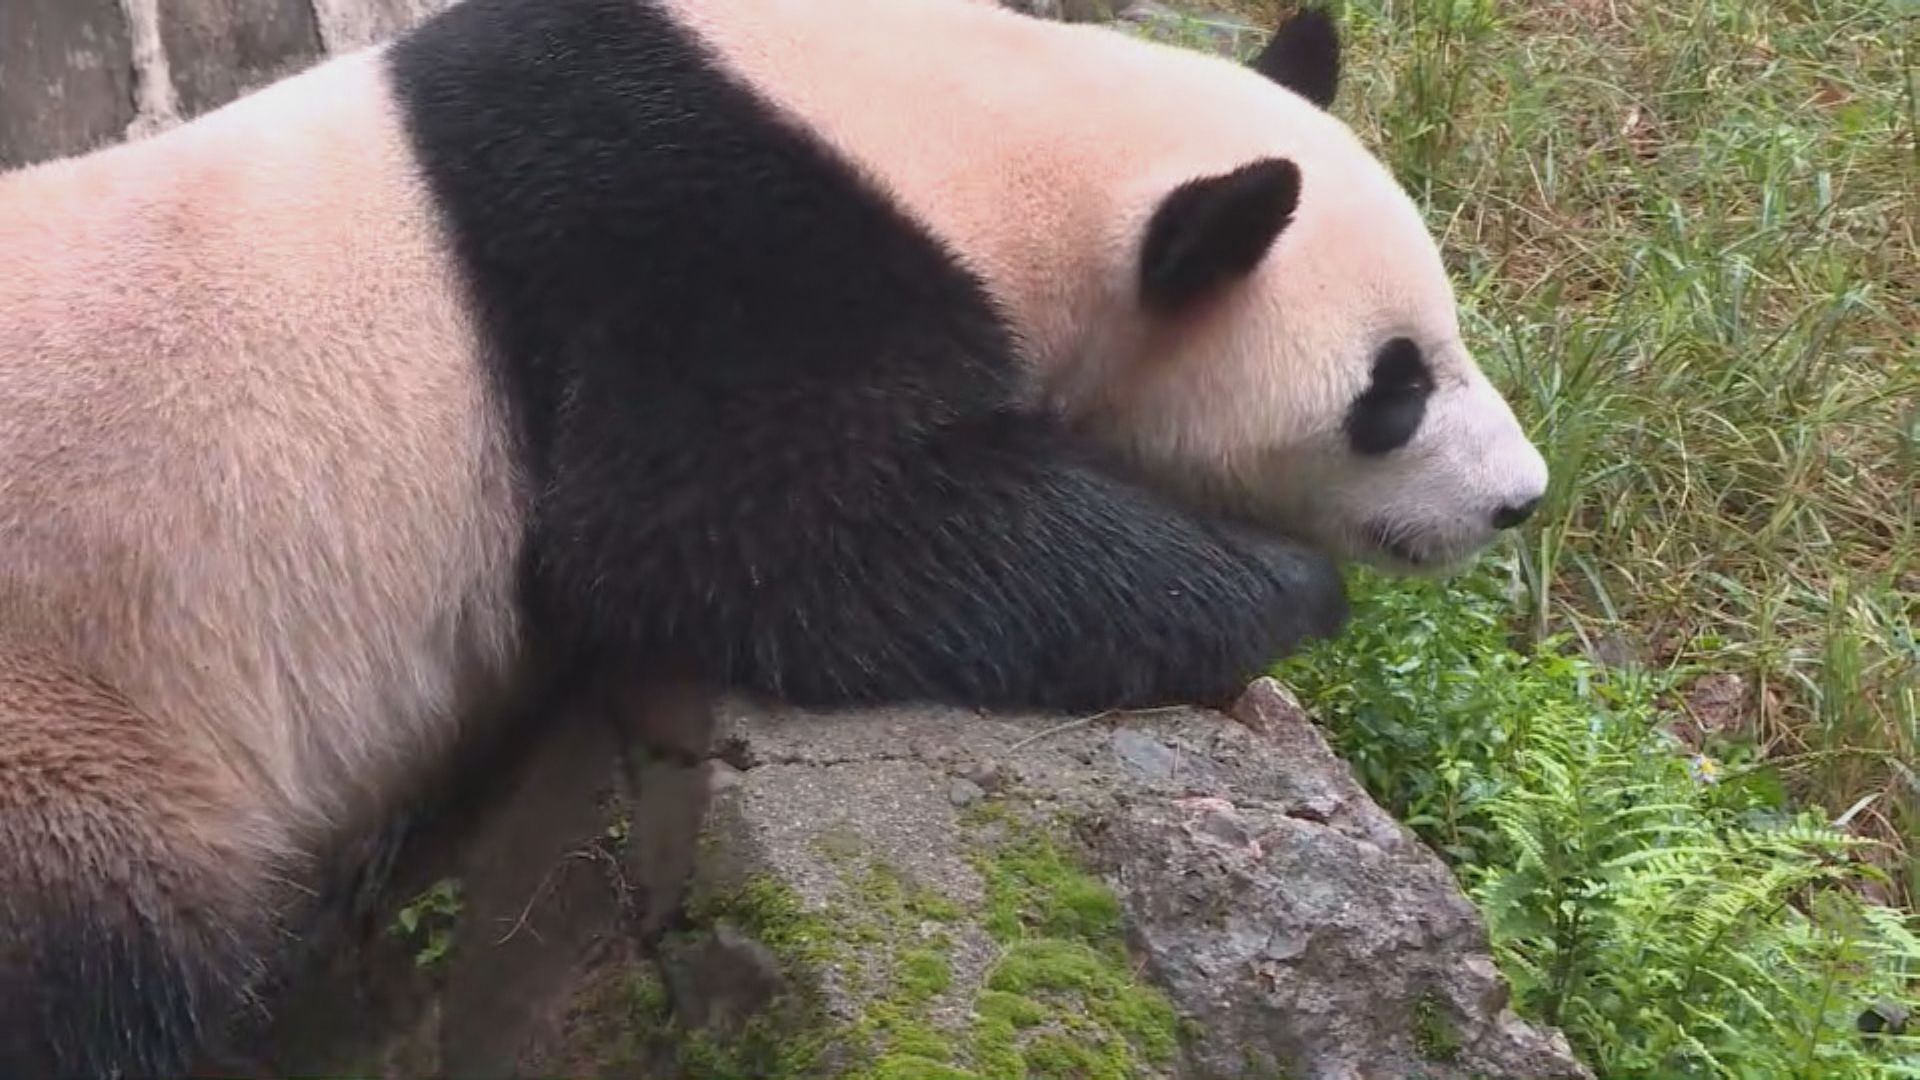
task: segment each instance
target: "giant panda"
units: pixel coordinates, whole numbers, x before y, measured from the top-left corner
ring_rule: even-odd
[[[377,810],[523,679],[535,649],[638,677],[661,671],[820,706],[908,700],[1086,709],[1228,698],[1259,668],[1346,619],[1339,562],[1439,573],[1525,518],[1547,483],[1544,461],[1462,345],[1446,274],[1415,207],[1328,107],[1338,82],[1338,39],[1324,14],[1296,15],[1247,66],[969,0],[462,0],[395,41],[328,61],[160,135],[0,176],[0,1076],[151,1075],[177,1072],[221,1025],[266,950],[279,890],[340,821]]]

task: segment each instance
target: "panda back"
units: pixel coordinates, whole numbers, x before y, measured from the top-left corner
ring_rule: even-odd
[[[497,668],[513,630],[507,597],[518,519],[507,446],[475,354],[476,339],[428,197],[417,180],[376,50],[335,59],[158,136],[0,178],[0,523],[0,611],[221,759],[291,812],[324,816],[341,810],[343,791],[378,790],[409,752],[439,737],[465,663]]]

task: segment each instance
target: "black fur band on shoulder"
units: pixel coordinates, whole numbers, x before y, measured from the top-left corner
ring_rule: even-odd
[[[1345,612],[1332,563],[1286,544],[1239,542],[1087,463],[1049,419],[1017,411],[1017,353],[981,286],[931,237],[822,144],[731,77],[664,12],[632,0],[466,0],[394,50],[396,82],[421,161],[447,216],[539,489],[529,601],[539,627],[641,662],[672,657],[705,676],[815,705],[921,698],[972,704],[1090,708],[1224,697],[1307,636],[1332,632]]]

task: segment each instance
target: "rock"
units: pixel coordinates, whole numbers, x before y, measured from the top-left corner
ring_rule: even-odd
[[[964,777],[979,787],[986,793],[997,793],[1004,789],[1007,781],[1005,774],[996,764],[987,763],[968,766],[964,772]]]
[[[1875,1002],[1862,1013],[1857,1021],[1858,1030],[1869,1036],[1885,1035],[1896,1037],[1904,1035],[1912,1018],[1912,1010],[1898,1002],[1890,1000],[1881,1000]]]
[[[1262,679],[1226,714],[1196,709],[1115,715],[1071,725],[1056,717],[908,707],[820,715],[733,698],[711,703],[681,688],[582,696],[569,714],[544,717],[512,746],[455,770],[469,794],[415,828],[374,916],[323,935],[296,928],[313,952],[274,1003],[276,1023],[250,1040],[236,1072],[287,1074],[625,1075],[695,1080],[716,1075],[832,1078],[886,1065],[900,1075],[1072,1075],[1099,1060],[1137,1078],[1342,1077],[1587,1078],[1560,1038],[1514,1018],[1478,917],[1439,860],[1369,800],[1284,688]],[[463,884],[449,949],[427,969],[415,964],[421,942],[391,932],[399,908],[447,878]],[[706,724],[705,755],[689,754]]]
[[[771,949],[727,923],[720,923],[707,933],[682,939],[665,948],[659,963],[676,1012],[691,1028],[739,1027],[767,1009],[788,984],[778,959]]]
[[[1646,661],[1644,649],[1626,634],[1615,631],[1601,633],[1586,649],[1587,658],[1596,665],[1607,668],[1626,669],[1642,666]]]
[[[1688,715],[1701,731],[1714,735],[1722,735],[1743,730],[1750,726],[1751,705],[1746,682],[1740,675],[1732,673],[1712,673],[1697,678],[1683,693],[1683,702]]]
[[[1002,5],[1017,11],[1042,18],[1057,19],[1062,17],[1062,0],[1002,0]]]
[[[334,55],[387,39],[449,5],[453,0],[312,0],[313,9],[326,50]]]
[[[220,106],[243,93],[309,66],[324,53],[315,14],[308,0],[169,0],[161,7],[160,36],[182,116],[190,117]]]
[[[0,3],[0,170],[84,151],[116,141],[135,116],[133,59],[130,32],[118,0],[5,0]]]
[[[626,998],[640,972],[657,978],[650,946],[677,917],[708,795],[707,763],[680,765],[655,757],[641,740],[643,733],[698,722],[610,722],[605,699],[586,697],[513,730],[503,744],[478,748],[450,764],[451,787],[428,798],[400,841],[393,879],[380,884],[376,902],[365,916],[341,913],[334,895],[324,895],[315,912],[293,913],[286,938],[299,947],[263,994],[270,1008],[235,1034],[234,1046],[196,1075],[312,1075],[505,1077],[542,1074],[549,1064],[610,1053],[596,1044],[582,1051],[581,1001],[597,994]],[[430,934],[400,932],[397,914],[441,882],[457,886],[458,904],[435,927],[448,944],[438,959],[422,964]],[[626,697],[659,708],[705,706],[664,693]]]
[[[1237,1076],[1248,1054],[1316,1076],[1585,1076],[1562,1037],[1524,1025],[1506,1009],[1507,992],[1490,957],[1483,924],[1440,861],[1369,799],[1289,691],[1270,678],[1255,681],[1231,713],[1263,737],[1282,791],[1274,802],[1137,812],[1115,820],[1104,836],[1105,862],[1133,882],[1129,907],[1137,933],[1176,1000],[1196,1006],[1190,1015],[1212,1036],[1195,1049],[1200,1076]],[[1193,908],[1229,913],[1220,927],[1190,919]],[[1195,830],[1196,810],[1212,825]]]
[[[1250,685],[1249,689],[1232,707],[1231,716],[1259,734],[1278,741],[1298,743],[1291,748],[1310,752],[1318,741],[1317,737],[1303,737],[1302,732],[1310,732],[1310,721],[1306,710],[1291,691],[1272,678],[1260,678]]]
[[[1170,781],[1177,771],[1179,760],[1177,751],[1151,734],[1129,728],[1121,728],[1112,733],[1111,742],[1114,755],[1130,775],[1138,779],[1161,782]]]
[[[241,94],[337,54],[382,41],[448,5],[453,0],[0,0],[0,169],[34,163],[144,136],[223,105]]]
[[[986,795],[985,790],[971,780],[960,778],[954,780],[949,787],[949,798],[954,806],[963,808],[977,802]]]
[[[953,908],[939,928],[948,983],[917,1013],[953,1068],[979,1067],[981,1009],[1008,980],[1000,956],[1024,939],[995,936],[995,879],[1009,873],[993,837],[1031,827],[1047,847],[1096,872],[1132,948],[1116,972],[1143,967],[1142,993],[1163,993],[1175,1016],[1204,1034],[1162,1061],[1137,1044],[1139,1075],[1228,1078],[1265,1070],[1301,1077],[1584,1077],[1563,1041],[1512,1016],[1478,917],[1438,859],[1371,802],[1283,688],[1261,679],[1234,708],[1247,722],[1200,710],[1117,716],[1107,725],[1058,728],[1057,717],[970,716],[934,708],[820,716],[732,701],[722,712],[724,739],[750,745],[761,762],[721,804],[706,850],[729,849],[735,854],[696,871],[696,892],[722,896],[753,881],[777,881],[795,907],[826,927],[867,926],[815,967],[828,1029],[846,1038],[889,999],[884,975],[925,942],[922,923],[862,911],[861,874],[880,872]],[[1000,816],[987,826],[930,793],[957,787],[949,772],[996,758],[1005,796],[981,803]],[[885,1055],[894,1044],[869,1032],[855,1054]],[[901,760],[894,747],[929,747]]]

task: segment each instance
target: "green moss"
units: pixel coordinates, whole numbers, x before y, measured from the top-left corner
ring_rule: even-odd
[[[894,982],[901,995],[914,1002],[924,1002],[947,990],[952,982],[951,966],[945,955],[932,949],[915,948],[901,955]]]
[[[678,1064],[685,1075],[706,1080],[786,1080],[822,1076],[821,1067],[833,1033],[824,1023],[794,1024],[790,1018],[764,1013],[736,1029],[723,1032],[689,1031],[681,1033],[676,1047]]]
[[[811,995],[798,1051],[781,1046],[780,1031],[792,1032],[793,1024],[762,1026],[737,1035],[692,1040],[679,1057],[691,1075],[725,1077],[743,1070],[763,1080],[787,1080],[810,1075],[831,1044],[844,1069],[864,1078],[934,1076],[924,1066],[952,1062],[956,1053],[951,1037],[928,1024],[922,1016],[926,1003],[952,987],[951,935],[922,932],[926,924],[951,924],[963,916],[958,906],[886,865],[864,863],[856,839],[843,832],[827,831],[815,840],[841,872],[841,897],[821,910],[811,910],[792,889],[767,876],[751,878],[731,893],[707,896],[691,908],[697,922],[728,918],[775,953],[791,979],[798,981],[831,967],[855,997],[869,999],[861,1015],[850,1022],[831,1022],[820,1014],[817,994]]]
[[[726,922],[772,951],[787,983],[766,1010],[743,1023],[716,1030],[686,1029],[670,1016],[654,1036],[685,1075],[710,1080],[792,1080],[820,1075],[828,1051],[842,1034],[827,1013],[815,974],[840,960],[844,937],[833,919],[808,909],[796,892],[770,875],[754,875],[730,889],[717,889],[710,883],[689,900],[687,915],[692,927],[684,936],[697,937]]]
[[[651,963],[639,962],[626,969],[606,969],[584,985],[569,1006],[566,1022],[569,1044],[591,1053],[595,1076],[644,1075],[650,1057],[654,1054],[671,1022],[669,1001]],[[370,1063],[355,1071],[355,1075],[384,1075],[387,1070]]]
[[[1074,990],[1092,992],[1109,991],[1111,975],[1101,957],[1083,942],[1050,938],[1014,942],[988,982],[991,988],[1021,994],[1035,990]]]
[[[650,962],[637,967],[618,983],[618,1004],[614,1010],[616,1021],[602,1056],[608,1074],[624,1074],[640,1067],[662,1042],[672,1027],[672,1003],[666,999],[666,990]]]
[[[909,920],[949,923],[959,920],[963,913],[951,900],[909,879],[892,867],[875,863],[856,880],[854,890],[860,911],[874,921],[896,928]]]
[[[1047,1017],[1047,1010],[1037,1003],[1022,995],[991,988],[983,991],[975,1001],[975,1012],[982,1017],[1003,1021],[1013,1028],[1027,1028],[1043,1023]]]
[[[1413,1019],[1413,1030],[1416,1048],[1423,1057],[1430,1061],[1445,1064],[1457,1060],[1461,1047],[1458,1035],[1441,1011],[1440,1007],[1431,995],[1423,995],[1416,1004]]]
[[[887,1033],[890,1050],[895,1053],[920,1058],[945,1062],[953,1060],[954,1050],[950,1041],[936,1030],[917,1020],[902,1020],[891,1026]]]
[[[872,861],[848,830],[823,830],[814,843],[837,873],[840,888],[826,905],[811,905],[779,880],[761,874],[724,886],[704,881],[687,904],[693,935],[728,922],[772,951],[790,984],[763,1014],[721,1030],[686,1030],[674,1019],[665,989],[651,976],[635,979],[625,992],[623,1061],[674,1060],[679,1075],[710,1080],[810,1080],[830,1075],[851,1080],[1129,1080],[1169,1061],[1178,1044],[1176,1019],[1164,996],[1135,980],[1121,934],[1121,906],[1108,888],[1074,861],[1045,830],[1029,825],[1004,806],[988,806],[969,813],[966,828],[986,894],[984,902],[967,909],[892,867]],[[955,991],[954,943],[981,925],[1004,949],[973,994],[970,1023],[955,1031],[932,1022],[928,1007]],[[858,1005],[859,1015],[843,1020],[828,1015],[817,978],[829,970]]]
[[[1019,994],[989,988],[981,991],[973,1004],[975,1018],[970,1035],[969,1057],[974,1066],[986,1080],[1023,1080],[1028,1074],[1026,1061],[1019,1048],[1020,1031],[1045,1023],[1051,1011],[1041,1004]]]
[[[795,891],[770,875],[755,875],[732,892],[701,897],[689,905],[689,916],[696,925],[711,926],[723,920],[732,922],[783,959],[806,965],[831,961],[838,945],[835,924],[828,918],[808,911]]]
[[[974,859],[988,892],[982,923],[1006,947],[977,1002],[968,1060],[993,1080],[1024,1080],[1028,1077],[1082,1077],[1097,1080],[1138,1075],[1143,1062],[1166,1064],[1178,1049],[1178,1019],[1164,995],[1135,979],[1122,941],[1120,904],[1106,885],[1080,867],[1045,831],[1025,824],[1003,812],[987,812],[977,819],[997,836]]]
[[[975,1068],[989,1080],[1022,1080],[1027,1075],[1025,1058],[1020,1050],[1018,1036],[1013,1026],[1004,1021],[982,1017],[978,1019],[970,1033],[969,1059]]]
[[[658,1029],[670,1020],[670,1002],[664,986],[651,965],[641,965],[628,974],[621,984],[624,998],[623,1004],[626,1015],[633,1024],[646,1026],[650,1030]]]
[[[1033,933],[1090,942],[1118,942],[1120,913],[1117,900],[1105,885],[1070,862],[1044,834],[1026,831],[975,862],[988,891],[987,929],[997,940],[1010,941]]]
[[[979,1074],[940,1062],[910,1055],[891,1055],[878,1062],[870,1074],[871,1080],[981,1080]]]
[[[948,1035],[932,1027],[917,1012],[917,1003],[904,1003],[893,997],[869,1003],[858,1020],[850,1026],[851,1037],[858,1045],[875,1048],[886,1056],[904,1055],[946,1062],[955,1060],[955,1049]]]
[[[1080,1035],[1071,1036],[1050,1032],[1036,1036],[1026,1050],[1029,1076],[1078,1080],[1129,1080],[1136,1075],[1131,1056],[1124,1047],[1111,1043],[1093,1042]]]
[[[1134,981],[1129,971],[1110,957],[1081,941],[1044,938],[1015,943],[989,977],[991,989],[1022,995],[1052,992],[1083,1011],[1080,1015],[1098,1023],[1090,1034],[1117,1034],[1137,1046],[1149,1060],[1159,1063],[1170,1059],[1176,1047],[1176,1016],[1163,995]]]

